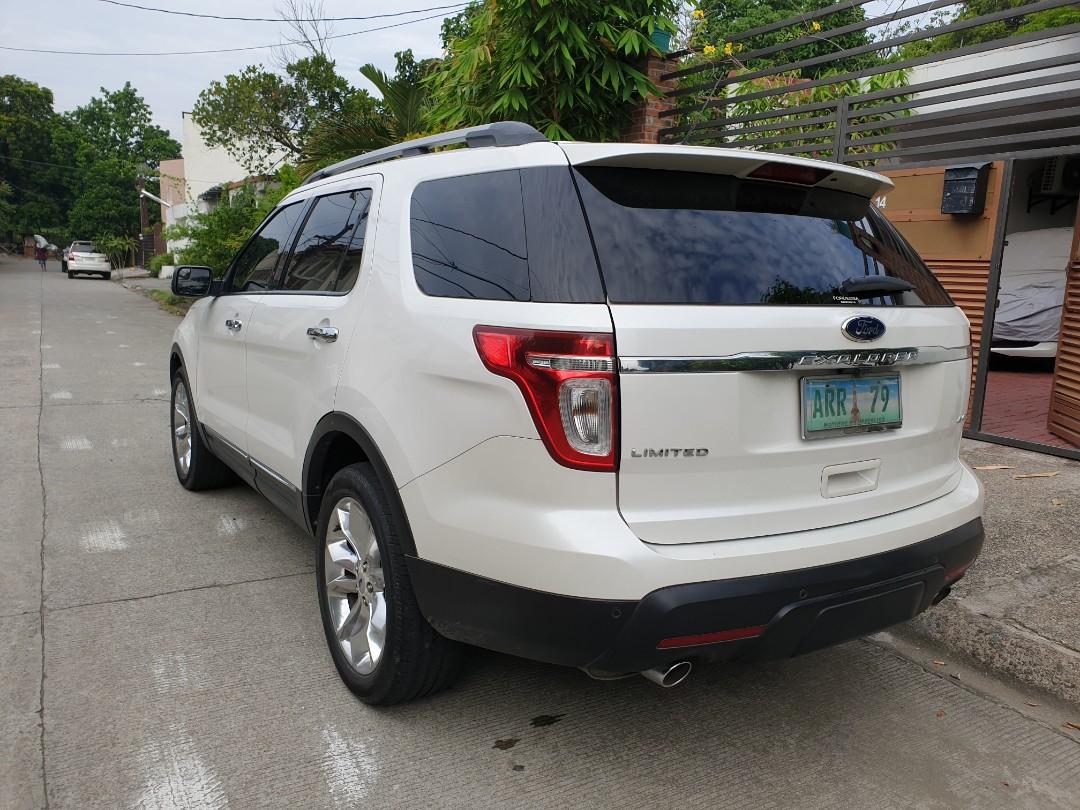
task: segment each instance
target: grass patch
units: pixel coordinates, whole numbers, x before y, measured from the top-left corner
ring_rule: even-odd
[[[162,290],[147,290],[145,292],[149,297],[158,302],[160,307],[164,310],[178,316],[184,316],[187,312],[193,302],[192,299],[177,296],[168,291]]]

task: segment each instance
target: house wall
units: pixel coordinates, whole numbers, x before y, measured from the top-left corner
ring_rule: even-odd
[[[187,197],[189,201],[198,201],[200,196],[212,187],[244,178],[248,173],[242,165],[237,161],[222,147],[210,147],[205,143],[201,130],[189,112],[183,112],[182,150],[184,163],[184,172],[187,185]]]
[[[989,273],[1004,168],[1002,162],[995,162],[989,171],[987,195],[983,211],[980,215],[962,216],[939,213],[944,184],[944,167],[894,170],[883,172],[896,183],[896,188],[884,195],[885,205],[882,212],[912,244],[970,321],[973,356],[977,358],[981,347],[984,308],[988,292]],[[975,363],[973,363],[972,388],[975,381]],[[969,407],[967,425],[972,420]]]
[[[1080,48],[1080,34],[1074,33],[1039,41],[1004,47],[989,51],[915,67],[909,72],[909,84],[914,84],[946,78],[952,78],[1007,65],[1020,64],[1048,58],[1076,53]],[[1028,101],[1037,100],[1039,95],[1063,90],[1080,88],[1080,79],[1068,82],[1048,83],[1036,87],[996,94],[991,98],[986,97],[951,101],[946,104],[921,107],[920,112],[925,113],[956,109],[992,101],[1021,98]],[[1049,79],[1062,72],[1063,68],[1052,68],[1006,77],[967,83],[961,89],[986,87],[1023,79],[1042,77]],[[922,99],[953,92],[960,88],[948,87],[917,94],[918,98]]]
[[[1016,161],[1014,165],[1013,184],[1009,205],[1009,214],[1006,227],[1007,233],[1011,233],[1049,228],[1072,228],[1076,216],[1076,204],[1067,205],[1052,214],[1048,202],[1037,204],[1031,212],[1027,211],[1028,190],[1033,179],[1041,178],[1045,159]]]

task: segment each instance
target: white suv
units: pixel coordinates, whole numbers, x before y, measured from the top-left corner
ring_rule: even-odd
[[[184,487],[201,490],[239,474],[316,538],[318,600],[331,655],[347,686],[371,704],[404,701],[447,687],[460,669],[461,642],[585,670],[598,678],[640,672],[667,686],[684,679],[692,661],[796,655],[905,621],[944,597],[977,556],[983,540],[981,486],[957,457],[970,383],[969,324],[917,256],[870,202],[890,181],[857,168],[772,155],[702,147],[549,142],[527,125],[501,122],[378,150],[322,171],[284,199],[239,253],[220,282],[206,268],[178,267],[173,292],[200,297],[176,332],[171,359],[175,469]]]

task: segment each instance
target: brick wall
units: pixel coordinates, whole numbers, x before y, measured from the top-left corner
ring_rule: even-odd
[[[660,143],[659,129],[672,125],[671,119],[660,118],[659,114],[673,106],[673,101],[663,96],[649,96],[643,100],[639,100],[631,116],[631,120],[623,133],[622,141],[634,143]],[[663,91],[674,89],[679,85],[677,79],[661,80],[662,75],[677,69],[677,61],[652,56],[647,59],[643,72]]]

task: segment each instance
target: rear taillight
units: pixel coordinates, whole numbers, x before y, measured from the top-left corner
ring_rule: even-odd
[[[613,335],[605,333],[558,332],[487,326],[475,326],[473,335],[481,360],[490,371],[514,381],[522,392],[540,436],[553,458],[565,466],[581,470],[612,471],[616,470],[617,432],[617,393]]]

